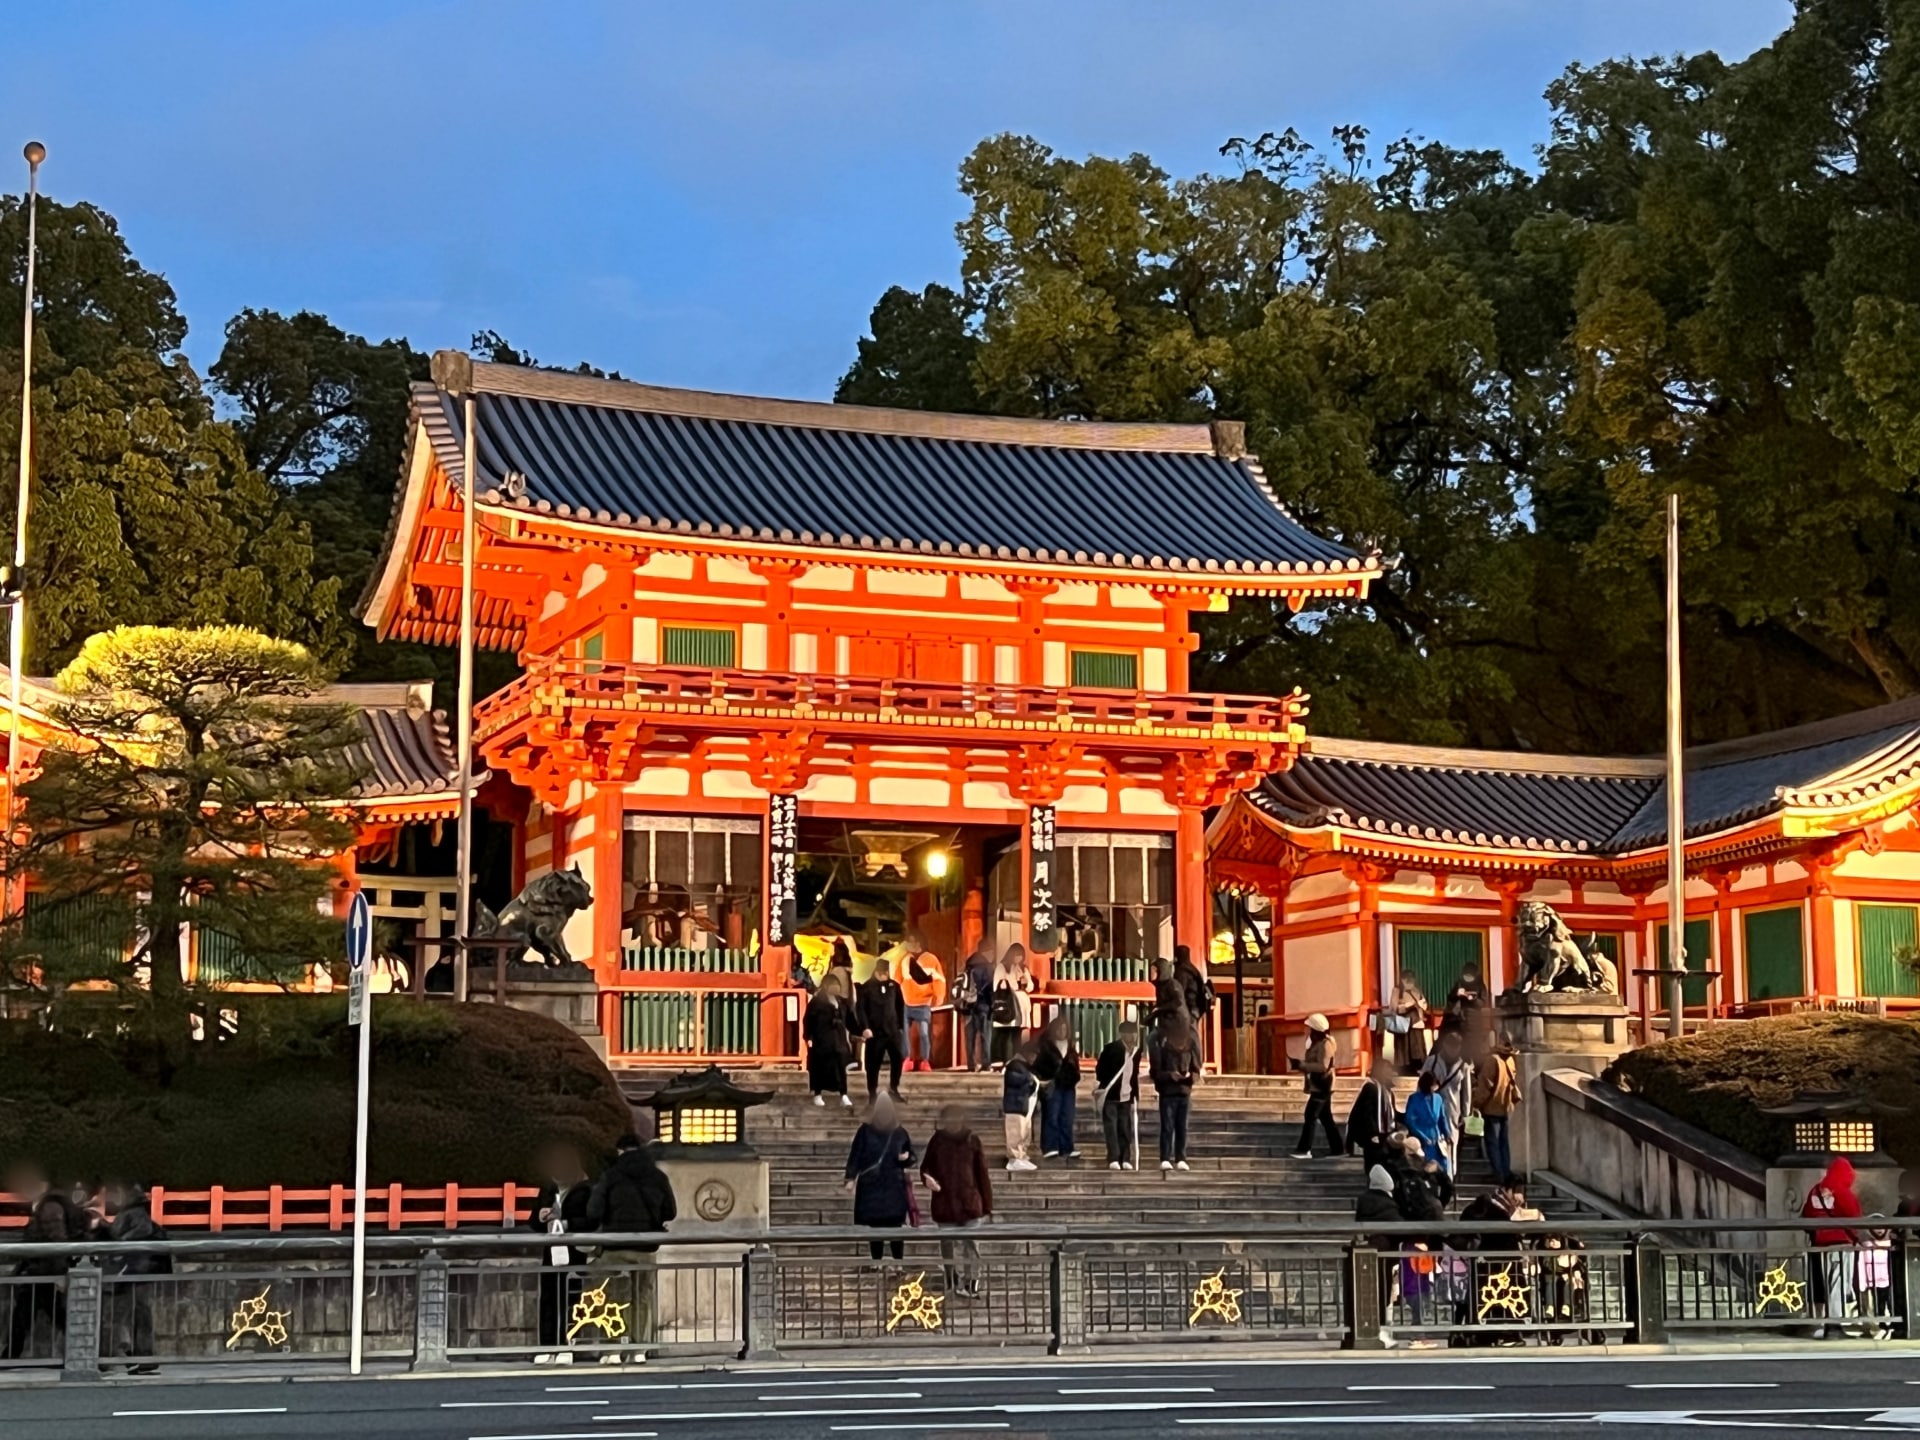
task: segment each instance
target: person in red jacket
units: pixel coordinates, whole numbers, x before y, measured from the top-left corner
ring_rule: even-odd
[[[980,1140],[966,1124],[962,1109],[950,1104],[939,1112],[937,1131],[924,1151],[921,1173],[932,1194],[931,1211],[935,1224],[942,1229],[972,1230],[992,1214],[992,1180]],[[948,1295],[979,1296],[978,1266],[980,1254],[977,1242],[969,1235],[940,1240]]]
[[[1862,1218],[1863,1211],[1854,1189],[1855,1169],[1849,1160],[1838,1155],[1831,1160],[1823,1178],[1810,1191],[1802,1210],[1802,1216],[1815,1222],[1810,1235],[1816,1251],[1810,1271],[1815,1308],[1823,1312],[1829,1320],[1838,1321],[1854,1314],[1854,1284],[1858,1232],[1836,1222]],[[1825,1338],[1824,1326],[1815,1332],[1815,1338]]]

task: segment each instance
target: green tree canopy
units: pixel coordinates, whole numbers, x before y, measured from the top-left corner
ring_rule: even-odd
[[[1909,159],[1920,122],[1920,38],[1895,0],[1801,0],[1792,26],[1771,46],[1732,66],[1711,55],[1571,68],[1548,92],[1553,124],[1530,169],[1496,154],[1404,139],[1377,150],[1352,126],[1324,153],[1287,131],[1225,146],[1226,174],[1173,178],[1144,158],[1070,160],[1023,136],[987,139],[963,163],[958,310],[889,291],[840,395],[931,408],[952,404],[961,356],[980,408],[1004,414],[1183,421],[1218,415],[1244,419],[1270,480],[1302,522],[1395,561],[1368,605],[1289,611],[1244,603],[1205,624],[1195,684],[1254,691],[1304,684],[1322,730],[1387,738],[1614,751],[1655,748],[1662,715],[1660,560],[1664,495],[1682,495],[1691,732],[1712,739],[1794,723],[1920,690],[1920,583],[1907,560],[1920,537],[1920,194]]]
[[[42,672],[66,662],[89,633],[121,624],[244,624],[299,639],[330,663],[345,654],[348,635],[337,579],[315,577],[309,528],[250,462],[235,428],[217,418],[199,380],[177,351],[186,329],[166,280],[138,265],[111,218],[92,206],[41,200],[35,344],[33,509],[29,522],[29,668]],[[16,273],[0,295],[0,389],[16,395],[21,377],[19,281]],[[0,197],[0,246],[15,271],[24,257],[25,225],[18,197]],[[19,442],[18,409],[0,406],[0,453],[14,454]],[[0,543],[11,549],[13,510],[8,506],[0,525]]]
[[[327,671],[302,647],[234,626],[195,628],[126,627],[92,636],[58,677],[49,717],[73,739],[42,751],[36,773],[21,784],[23,839],[10,851],[8,874],[30,882],[35,904],[11,922],[5,938],[16,981],[36,981],[60,1005],[76,999],[67,988],[82,981],[105,981],[165,1046],[184,1039],[182,1012],[187,999],[183,926],[226,937],[259,980],[291,982],[340,949],[340,926],[324,911],[333,876],[325,858],[351,843],[353,829],[337,805],[353,793],[355,778],[345,759],[359,732],[350,710],[318,699]]]

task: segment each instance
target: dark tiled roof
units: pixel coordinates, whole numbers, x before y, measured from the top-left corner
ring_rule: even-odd
[[[1383,745],[1323,739],[1288,771],[1268,778],[1250,797],[1261,810],[1297,828],[1338,827],[1398,838],[1501,849],[1622,855],[1666,843],[1664,766],[1658,760],[1589,758]],[[1788,807],[1817,808],[1855,805],[1920,777],[1920,702],[1905,701],[1835,720],[1688,751],[1686,763],[1687,835],[1711,835]]]
[[[362,741],[349,757],[361,774],[359,793],[366,801],[395,800],[446,793],[458,789],[458,758],[447,713],[431,708],[431,684],[343,685],[331,687],[322,698],[353,707],[362,732]],[[486,777],[476,773],[476,785]]]
[[[1373,573],[1377,565],[1301,527],[1278,503],[1252,457],[1222,458],[1207,426],[1107,425],[947,416],[705,394],[489,365],[475,365],[477,452],[483,501],[630,528],[838,547],[1248,575]],[[415,387],[415,410],[443,468],[461,484],[464,407],[449,391],[427,383]]]
[[[1658,765],[1642,762],[1583,762],[1565,758],[1315,740],[1311,752],[1253,792],[1254,802],[1269,813],[1300,827],[1336,826],[1403,838],[1462,845],[1583,852],[1602,852],[1619,826],[1633,816],[1657,785]]]

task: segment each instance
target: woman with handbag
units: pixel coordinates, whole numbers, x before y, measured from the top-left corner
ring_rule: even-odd
[[[994,1070],[1003,1070],[1012,1057],[1031,1022],[1031,996],[1035,986],[1023,944],[1010,944],[994,969],[990,1005],[992,1032],[991,1054]]]
[[[1429,1049],[1428,1015],[1430,1007],[1428,999],[1416,976],[1404,969],[1398,976],[1383,1023],[1393,1045],[1393,1058],[1403,1072],[1414,1072],[1425,1063]]]
[[[853,1224],[881,1230],[897,1230],[907,1225],[915,1205],[910,1172],[915,1156],[910,1136],[898,1123],[896,1108],[890,1096],[883,1092],[875,1096],[866,1119],[857,1131],[850,1146],[845,1174],[846,1189],[853,1197]],[[887,1242],[877,1239],[870,1242],[871,1259],[879,1263],[885,1247],[896,1261],[903,1258],[903,1242],[897,1239]]]

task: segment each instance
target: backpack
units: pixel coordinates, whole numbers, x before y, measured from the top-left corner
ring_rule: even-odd
[[[1004,1025],[1017,1024],[1019,1019],[1019,1004],[1012,985],[1003,982],[994,991],[991,1004],[991,1019],[995,1024]]]
[[[966,1011],[976,1007],[979,997],[971,971],[963,968],[954,981],[950,991],[950,1000],[956,1010]]]

